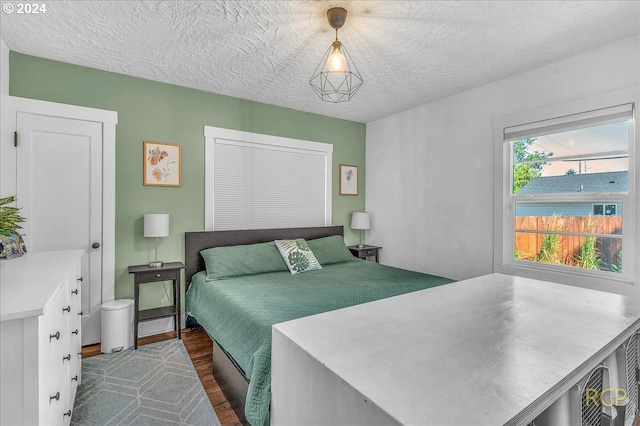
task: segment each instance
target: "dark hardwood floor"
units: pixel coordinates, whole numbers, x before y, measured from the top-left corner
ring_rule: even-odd
[[[199,377],[215,411],[220,421],[223,426],[242,426],[246,425],[236,414],[232,405],[225,395],[213,376],[212,355],[212,343],[205,331],[199,327],[197,328],[186,329],[182,331],[182,340]],[[139,346],[169,339],[176,338],[176,332],[169,332],[140,338],[138,341]],[[82,356],[84,358],[101,354],[100,348],[100,344],[83,347]]]

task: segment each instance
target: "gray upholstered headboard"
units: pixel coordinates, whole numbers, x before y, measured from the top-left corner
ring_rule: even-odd
[[[214,247],[252,244],[272,241],[278,239],[293,239],[297,238],[312,239],[336,235],[344,235],[344,230],[343,226],[330,226],[326,227],[287,228],[273,229],[240,230],[224,231],[185,232],[185,280],[187,289],[194,274],[205,269],[204,261],[199,252],[204,249]]]

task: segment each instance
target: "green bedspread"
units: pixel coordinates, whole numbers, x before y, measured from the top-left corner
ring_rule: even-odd
[[[307,316],[432,287],[452,282],[448,279],[386,266],[362,260],[328,265],[319,270],[293,275],[287,272],[277,272],[255,275],[249,275],[206,282],[204,271],[195,275],[186,295],[186,309],[225,350],[231,354],[250,380],[245,408],[246,419],[254,426],[269,425],[269,415],[271,372],[271,329],[274,324]]]

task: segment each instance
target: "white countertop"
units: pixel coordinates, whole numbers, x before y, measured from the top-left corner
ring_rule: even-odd
[[[408,425],[428,424],[436,418],[439,425],[460,425],[464,424],[493,425],[519,424],[535,414],[541,401],[563,393],[581,378],[584,370],[614,344],[622,343],[622,338],[640,327],[640,298],[630,297],[502,274],[492,274],[468,280],[278,324],[274,328],[399,422]]]
[[[76,262],[82,255],[82,250],[69,250],[67,251],[57,251],[28,253],[20,258],[12,259],[0,259],[0,321],[37,316],[43,314],[53,295]]]

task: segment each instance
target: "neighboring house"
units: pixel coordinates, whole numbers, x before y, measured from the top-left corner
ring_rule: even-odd
[[[519,195],[550,194],[576,192],[616,192],[627,191],[628,185],[628,172],[624,171],[542,177],[533,178],[519,191]],[[613,202],[609,203],[576,202],[560,206],[556,203],[529,203],[523,202],[516,205],[516,214],[520,216],[550,216],[554,214],[560,214],[567,216],[607,215],[612,216],[621,215],[622,204]]]

